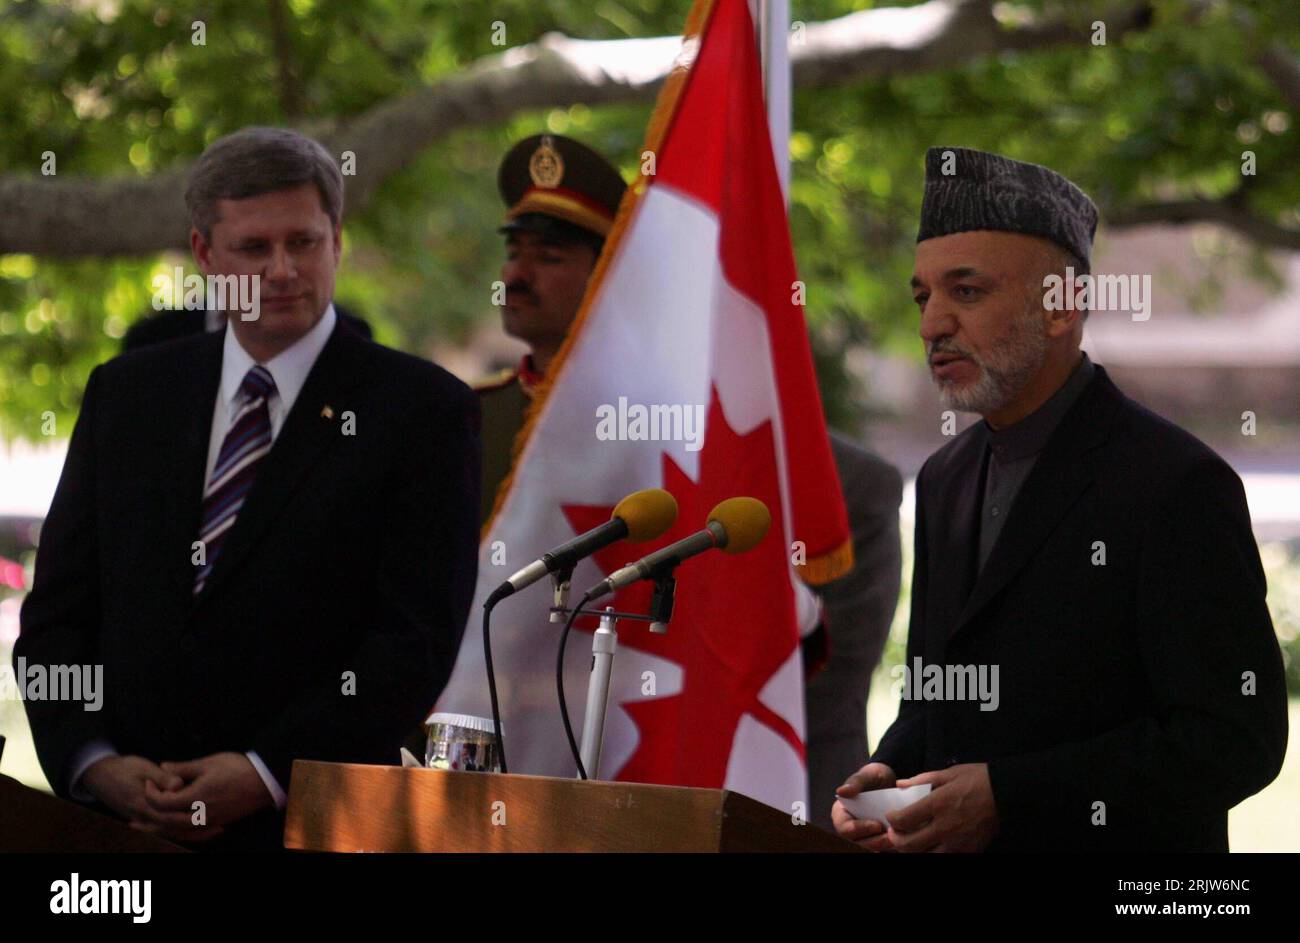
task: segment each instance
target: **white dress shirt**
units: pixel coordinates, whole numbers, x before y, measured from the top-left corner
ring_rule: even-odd
[[[311,369],[333,330],[336,322],[336,315],[332,303],[314,327],[296,342],[263,365],[275,380],[276,390],[268,399],[272,441],[277,438],[287,415],[301,390]],[[227,330],[224,341],[221,380],[215,403],[204,480],[205,490],[232,419],[238,412],[238,398],[240,386],[246,374],[257,363],[237,341],[234,331]]]
[[[333,331],[337,318],[332,302],[315,326],[290,346],[262,365],[271,375],[277,387],[267,402],[273,443],[278,436],[315,362]],[[233,330],[228,328],[224,338],[221,378],[213,409],[213,416],[203,483],[205,491],[232,419],[238,412],[238,393],[244,377],[257,362],[239,343]],[[71,798],[90,802],[95,798],[80,787],[81,777],[89,767],[102,758],[119,755],[111,743],[101,738],[84,745],[73,760],[70,790]],[[273,798],[277,809],[284,809],[288,796],[260,757],[249,750],[246,755]]]

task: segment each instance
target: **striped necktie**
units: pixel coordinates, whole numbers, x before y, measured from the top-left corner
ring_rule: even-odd
[[[225,436],[209,482],[204,493],[199,537],[205,547],[205,564],[198,569],[193,590],[196,596],[201,592],[227,535],[230,531],[263,459],[272,447],[272,431],[267,400],[276,390],[274,379],[264,366],[254,364],[241,383],[237,399],[238,409]]]

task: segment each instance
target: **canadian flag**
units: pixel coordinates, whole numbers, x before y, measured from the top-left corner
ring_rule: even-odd
[[[601,765],[594,778],[732,789],[787,811],[807,801],[799,614],[810,595],[803,583],[830,580],[852,564],[847,521],[817,392],[785,210],[766,121],[753,23],[745,0],[696,0],[677,60],[652,117],[640,176],[625,198],[572,329],[530,411],[512,478],[504,485],[481,547],[476,602],[455,669],[437,709],[491,716],[478,614],[486,595],[517,569],[552,547],[608,519],[614,505],[629,492],[655,486],[671,491],[680,506],[677,524],[655,544],[616,544],[579,565],[573,577],[575,597],[626,562],[702,528],[713,505],[736,494],[757,497],[772,509],[773,527],[756,548],[741,556],[710,552],[686,561],[677,572],[676,608],[667,635],[652,635],[644,622],[620,620]],[[510,772],[573,777],[575,769],[558,711],[554,682],[559,626],[548,620],[552,589],[543,581],[495,608],[490,636]],[[579,619],[566,653],[565,683],[572,718],[581,724],[595,620]],[[644,582],[620,591],[609,604],[619,611],[647,613],[651,590]],[[689,437],[688,418],[703,416],[702,436]]]

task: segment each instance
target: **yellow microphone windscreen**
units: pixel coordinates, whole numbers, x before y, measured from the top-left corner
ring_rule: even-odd
[[[740,496],[727,499],[721,502],[710,512],[709,522],[717,521],[724,527],[728,542],[719,548],[728,553],[743,553],[757,545],[767,533],[771,523],[771,517],[768,509],[764,503],[751,497]]]
[[[622,499],[611,514],[611,519],[622,519],[627,525],[629,533],[626,539],[635,543],[650,541],[659,537],[673,525],[677,517],[678,507],[675,498],[664,489],[652,488],[636,492]]]

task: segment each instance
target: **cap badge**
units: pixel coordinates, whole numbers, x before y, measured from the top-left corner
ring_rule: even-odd
[[[554,146],[552,138],[548,135],[543,137],[541,142],[529,160],[529,172],[534,185],[547,189],[559,186],[564,174],[564,160]]]

